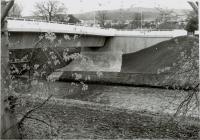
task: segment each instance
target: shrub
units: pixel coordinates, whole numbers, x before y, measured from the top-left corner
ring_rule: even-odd
[[[190,18],[185,28],[188,32],[192,32],[194,35],[195,30],[198,30],[198,17],[196,16],[191,18]]]

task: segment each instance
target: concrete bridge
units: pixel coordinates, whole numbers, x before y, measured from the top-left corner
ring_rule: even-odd
[[[10,45],[10,49],[22,49],[33,48],[33,44],[39,39],[39,35],[48,32],[53,32],[57,36],[56,40],[60,42],[60,45],[57,47],[65,47],[63,48],[72,47],[81,47],[81,54],[89,58],[94,62],[88,66],[81,66],[79,60],[75,61],[69,66],[64,69],[67,70],[87,70],[94,71],[98,70],[105,71],[120,71],[121,67],[122,58],[122,54],[135,52],[140,50],[170,39],[174,37],[179,36],[185,35],[188,33],[184,30],[162,31],[152,31],[146,30],[138,31],[140,30],[126,31],[121,31],[113,29],[105,29],[94,27],[88,27],[80,25],[72,25],[60,23],[48,22],[31,20],[19,19],[8,19],[8,26]],[[65,36],[72,36],[76,35],[79,37],[76,39],[66,39]]]

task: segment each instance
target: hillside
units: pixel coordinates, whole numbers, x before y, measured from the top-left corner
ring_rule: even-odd
[[[159,16],[159,11],[157,9],[153,8],[133,7],[135,8],[121,9],[113,10],[109,10],[105,11],[107,12],[107,19],[110,20],[117,20],[115,19],[122,20],[132,20],[134,16],[134,13],[138,13],[142,12],[143,14],[143,18],[146,20],[153,20],[157,17]],[[93,20],[94,18],[94,12],[98,12],[96,11],[91,11],[93,12],[89,12],[81,14],[75,14],[75,18],[76,17],[81,20]],[[179,15],[184,15],[186,11],[187,12],[190,10],[180,9],[174,9],[174,12],[178,14]]]
[[[192,60],[194,56],[192,56],[191,52],[192,45],[193,47],[195,43],[198,44],[198,38],[183,36],[182,37],[178,37],[170,40],[159,43],[153,46],[134,53],[131,53],[123,55],[122,62],[121,72],[128,72],[132,73],[136,72],[145,73],[157,73],[158,69],[161,69],[167,67],[172,67],[173,63],[178,63],[181,53],[181,52],[185,52],[187,53],[189,57],[187,58],[192,58]]]

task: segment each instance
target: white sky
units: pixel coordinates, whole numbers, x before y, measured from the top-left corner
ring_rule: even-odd
[[[61,1],[65,5],[68,10],[67,14],[68,13],[73,13],[71,14],[80,13],[97,10],[108,10],[124,8],[135,7],[151,7],[149,8],[157,7],[159,6],[163,8],[174,9],[191,9],[190,5],[187,2],[188,0],[58,0]],[[34,10],[34,4],[37,2],[44,1],[46,0],[15,0],[22,8],[23,9],[22,14],[23,16],[27,16],[32,15],[32,11]],[[192,0],[190,0],[190,1],[194,1]]]

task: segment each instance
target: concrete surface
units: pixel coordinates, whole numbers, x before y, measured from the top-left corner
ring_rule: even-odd
[[[119,31],[111,28],[107,29],[103,29],[96,27],[89,27],[77,25],[61,24],[57,23],[53,23],[41,21],[28,21],[24,19],[16,20],[12,20],[8,19],[8,31],[13,32],[46,32],[63,33],[82,34],[90,35],[103,36],[127,36],[132,35],[130,36],[140,35],[144,36],[142,35],[167,36],[171,36],[173,37],[187,34],[187,31],[183,30],[163,31],[151,31],[147,30],[139,31]]]
[[[122,60],[122,54],[131,53],[144,49],[156,44],[170,39],[177,36],[185,35],[188,33],[184,30],[162,31],[150,31],[146,30],[142,31],[123,31],[112,29],[103,29],[95,27],[89,27],[74,25],[63,24],[44,22],[35,21],[17,20],[8,20],[8,29],[10,33],[10,38],[11,48],[17,49],[30,48],[38,40],[38,36],[42,33],[47,32],[51,32],[58,33],[58,38],[56,39],[56,43],[60,42],[60,46],[65,48],[70,47],[82,47],[81,54],[91,61],[89,64],[80,65],[80,60],[76,60],[71,64],[64,68],[65,70],[96,71],[96,70],[103,71],[113,71],[118,72],[121,70]],[[73,40],[66,40],[62,37],[67,33],[73,35],[78,34],[81,36],[77,39]],[[47,46],[49,44],[44,44]]]
[[[122,54],[136,52],[145,48],[147,48],[158,43],[171,39],[173,37],[157,37],[137,36],[118,36],[116,37],[110,37],[106,39],[104,47],[99,48],[91,47],[85,47],[81,49],[81,55],[85,56],[86,57],[91,60],[93,64],[85,62],[84,67],[80,62],[80,60],[76,60],[61,70],[71,71],[69,70],[76,71],[108,71],[119,72],[121,71],[122,59]]]
[[[42,22],[34,21],[16,20],[8,20],[8,31],[11,32],[46,32],[63,33],[81,34],[89,35],[106,36],[113,36],[115,31],[114,29],[104,29],[93,27],[89,27],[74,25],[62,24],[54,23]]]
[[[45,39],[42,41],[41,41],[40,45],[35,46],[41,48],[44,46],[49,47],[48,43],[49,45],[50,43],[53,48],[55,46],[64,48],[73,47],[103,47],[105,42],[105,37],[99,36],[87,36],[83,35],[79,36],[75,39],[74,40],[74,35],[69,35],[70,37],[70,39],[66,39],[64,38],[65,34],[54,34],[56,35],[56,39],[52,42],[48,41]],[[21,32],[11,32],[9,36],[10,45],[10,49],[26,49],[35,48],[34,44],[38,41],[39,41],[39,36],[43,35],[40,33]]]

